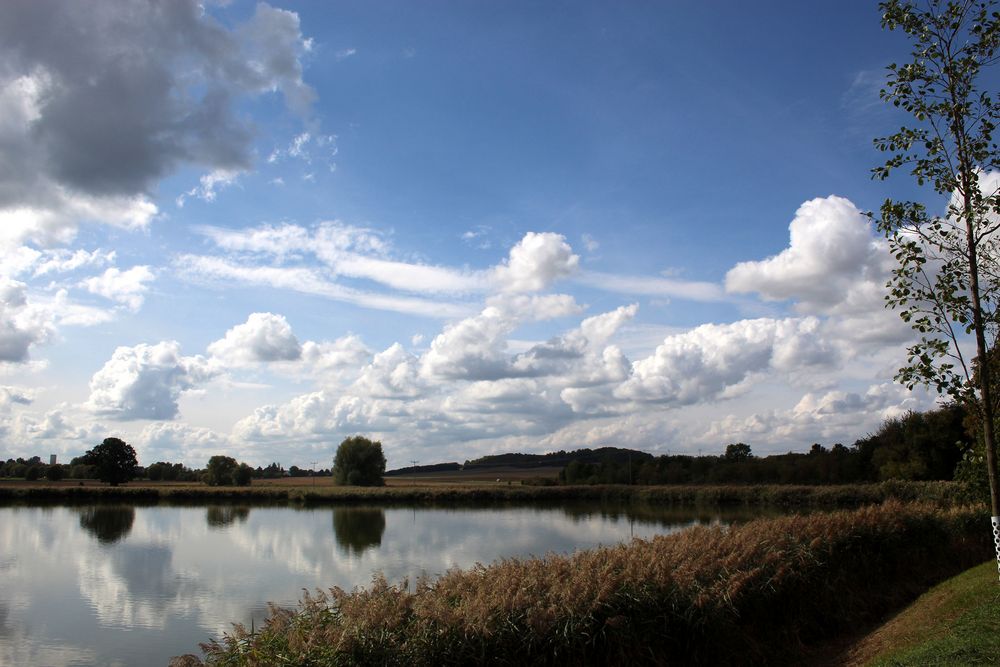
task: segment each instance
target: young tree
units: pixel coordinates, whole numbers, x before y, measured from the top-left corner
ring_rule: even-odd
[[[89,451],[82,458],[82,462],[95,467],[96,478],[113,486],[127,482],[134,477],[134,470],[138,465],[135,449],[119,438],[109,437]]]
[[[385,471],[386,462],[381,443],[361,436],[354,436],[345,439],[339,446],[334,461],[333,475],[335,484],[339,485],[380,486],[384,483],[382,478]]]
[[[922,337],[909,350],[909,359],[896,378],[911,388],[921,383],[964,403],[979,415],[990,487],[993,527],[1000,567],[1000,498],[997,477],[995,418],[998,407],[993,393],[990,364],[974,362],[985,359],[997,342],[1000,295],[1000,257],[997,232],[1000,228],[999,149],[993,138],[1000,107],[983,81],[985,70],[1000,59],[1000,15],[989,0],[927,0],[923,2],[892,0],[880,4],[883,28],[904,31],[913,46],[911,63],[890,65],[887,86],[881,93],[882,99],[910,113],[918,123],[875,141],[878,150],[891,154],[884,164],[872,171],[877,179],[884,179],[897,169],[907,167],[920,186],[929,185],[947,202],[945,215],[929,214],[921,203],[885,200],[878,226],[886,234],[898,265],[890,281],[887,301]],[[975,359],[970,360],[963,347],[970,335],[975,340]]]

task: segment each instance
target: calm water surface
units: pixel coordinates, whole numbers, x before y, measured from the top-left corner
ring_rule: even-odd
[[[294,607],[303,589],[365,586],[379,570],[392,582],[506,557],[560,553],[674,532],[693,525],[733,521],[744,517],[711,511],[610,508],[591,503],[562,506],[442,509],[425,508],[310,508],[225,506],[0,506],[0,665],[165,665],[171,656],[188,652],[198,653],[198,643],[223,634],[233,622],[260,623],[267,613],[267,601]]]

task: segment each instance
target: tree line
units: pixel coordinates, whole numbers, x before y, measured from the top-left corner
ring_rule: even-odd
[[[838,442],[829,447],[815,442],[807,452],[756,457],[747,443],[730,443],[720,455],[695,456],[684,454],[654,456],[646,452],[610,447],[543,454],[502,454],[465,462],[465,468],[479,468],[490,464],[530,468],[563,466],[558,481],[564,484],[845,484],[889,480],[948,480],[958,478],[985,487],[985,477],[978,462],[982,448],[968,433],[975,430],[976,415],[956,402],[927,412],[911,412],[884,421],[877,430],[846,446]],[[136,479],[156,481],[200,482],[215,486],[246,486],[256,479],[310,476],[333,476],[337,485],[380,485],[386,468],[381,443],[357,436],[345,439],[338,448],[332,467],[314,472],[293,466],[287,470],[278,462],[255,468],[224,455],[213,455],[204,469],[191,469],[182,464],[160,461],[144,467],[138,465],[133,447],[113,437],[65,465],[45,465],[40,458],[10,459],[0,465],[0,477],[31,479],[98,479],[114,484]],[[459,463],[420,467],[458,469]]]
[[[221,455],[212,456],[204,469],[191,469],[180,463],[159,461],[146,467],[140,466],[134,448],[119,438],[110,437],[81,456],[71,460],[70,464],[44,464],[40,457],[10,459],[0,464],[0,478],[20,478],[31,482],[43,478],[50,481],[96,479],[114,486],[136,479],[155,481],[201,482],[213,486],[247,486],[255,479],[272,479],[284,477],[333,476],[338,485],[381,485],[386,463],[381,443],[361,436],[353,436],[344,440],[338,448],[333,468],[316,471],[303,469],[293,465],[287,471],[276,461],[265,467],[254,468],[229,456]]]
[[[966,428],[970,420],[965,409],[957,403],[926,412],[913,412],[884,420],[878,429],[848,446],[838,443],[828,447],[815,442],[806,453],[790,453],[755,457],[749,444],[730,443],[721,455],[694,456],[688,455],[666,455],[627,461],[610,459],[600,462],[572,461],[560,472],[559,481],[566,484],[724,484],[728,483],[763,484],[843,484],[882,481],[890,479],[915,480],[950,480],[958,477],[967,481],[980,469],[962,464],[974,456],[976,447]]]

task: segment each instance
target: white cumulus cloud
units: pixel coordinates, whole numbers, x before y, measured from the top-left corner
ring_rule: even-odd
[[[29,304],[24,283],[10,280],[0,280],[0,362],[26,362],[29,357],[29,349],[32,345],[42,343],[49,339],[54,330],[51,321],[51,316],[45,310]]]
[[[615,390],[615,395],[621,399],[660,402],[677,405],[685,405],[724,397],[727,391],[741,384],[753,374],[767,371],[794,372],[806,367],[827,365],[835,360],[837,350],[824,339],[817,318],[794,318],[779,320],[763,318],[754,320],[744,320],[724,325],[706,324],[685,333],[667,337],[651,356],[634,363],[632,376]]]
[[[891,261],[884,240],[875,237],[868,219],[847,199],[835,196],[808,200],[800,206],[789,226],[790,236],[789,248],[766,260],[741,262],[729,271],[726,277],[726,290],[736,293],[757,292],[766,299],[777,300],[794,299],[805,312],[825,313],[838,306],[850,305],[852,310],[871,310],[874,305],[881,308]]]
[[[362,395],[377,398],[399,398],[419,396],[423,389],[423,383],[419,375],[419,366],[417,358],[405,350],[398,342],[383,351],[375,355],[371,362],[363,368],[352,389]]]
[[[557,280],[571,275],[578,269],[579,259],[562,235],[550,232],[528,232],[510,251],[508,259],[501,265],[494,268],[494,279],[503,291],[512,292],[526,292],[542,290]]]
[[[357,368],[371,356],[371,352],[359,336],[350,334],[331,341],[325,341],[321,342],[307,341],[302,345],[301,361],[310,369],[323,376],[333,373],[346,372]]]
[[[257,362],[294,361],[302,357],[302,347],[284,316],[267,313],[252,313],[245,322],[228,330],[223,338],[210,344],[207,349],[209,355],[227,365],[238,365]]]
[[[188,357],[182,355],[179,343],[172,341],[164,341],[154,345],[142,344],[131,347],[118,347],[107,362],[92,376],[87,407],[94,412],[118,420],[133,420],[137,419],[168,420],[178,415],[178,399],[183,392],[194,388],[209,380],[216,373],[202,356]]]

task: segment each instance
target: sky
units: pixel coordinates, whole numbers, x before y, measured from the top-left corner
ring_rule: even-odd
[[[873,182],[870,170],[882,160],[871,141],[906,122],[878,99],[887,64],[908,58],[904,37],[881,30],[876,3],[832,1],[616,3],[584,2],[214,2],[138,0],[80,3],[16,0],[0,9],[0,458],[56,454],[65,462],[113,435],[133,444],[143,465],[163,460],[199,467],[217,453],[256,465],[328,467],[339,441],[356,433],[382,441],[389,468],[475,458],[487,454],[617,446],[664,454],[718,454],[731,442],[746,442],[759,455],[853,442],[893,415],[933,407],[936,397],[892,382],[914,334],[883,303],[892,263],[885,241],[865,215],[888,197],[921,199],[945,207],[903,177]]]

